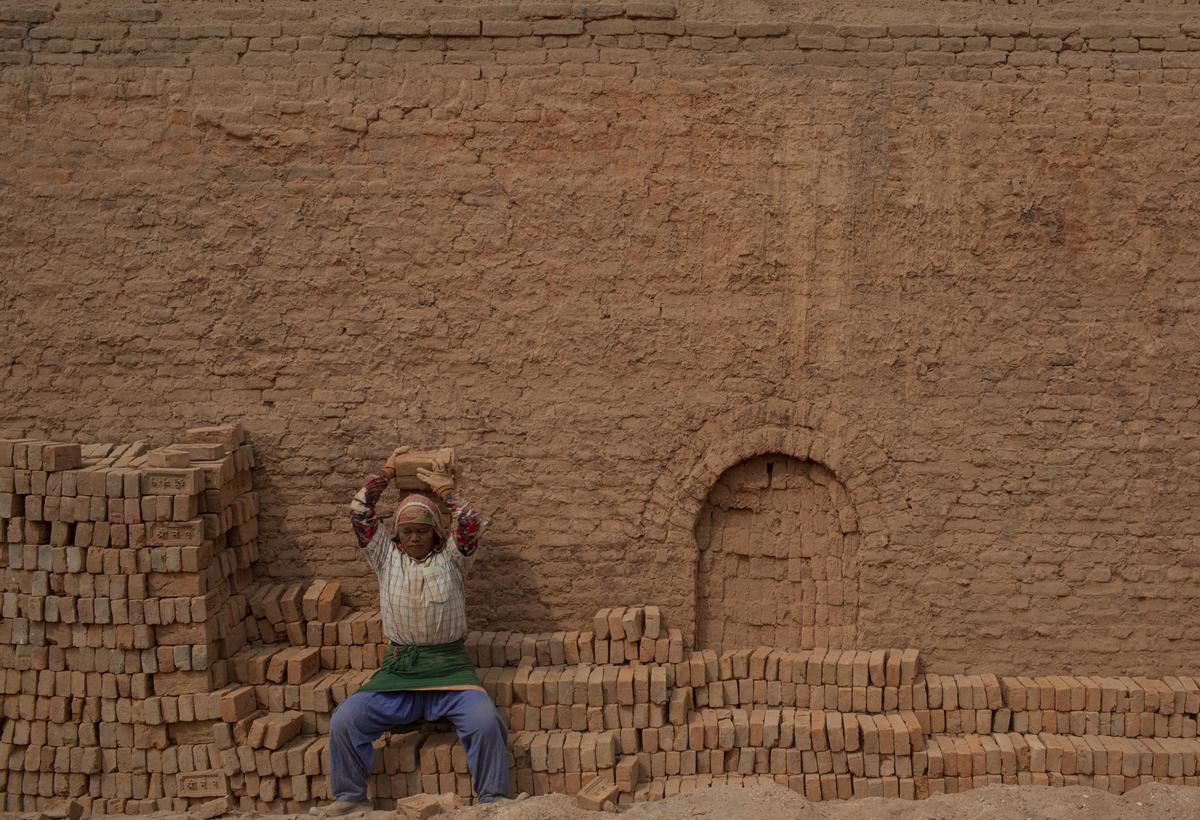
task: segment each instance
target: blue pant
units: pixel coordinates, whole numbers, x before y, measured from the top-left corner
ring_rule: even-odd
[[[506,795],[508,788],[507,728],[486,692],[475,690],[457,691],[357,692],[336,708],[331,718],[329,747],[331,792],[337,800],[356,802],[367,800],[366,782],[373,764],[374,750],[372,743],[384,732],[401,725],[447,718],[455,726],[466,755],[476,797],[484,803]]]

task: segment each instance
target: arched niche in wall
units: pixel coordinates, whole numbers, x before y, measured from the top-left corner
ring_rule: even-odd
[[[855,645],[859,584],[858,562],[860,534],[849,493],[833,473],[819,462],[778,453],[750,457],[724,471],[709,491],[697,517],[694,535],[698,551],[696,574],[696,642],[697,647],[746,648],[762,645],[795,649],[819,646],[851,646]]]
[[[644,545],[656,548],[657,560],[670,566],[671,584],[664,584],[661,604],[667,607],[666,616],[691,639],[697,638],[701,546],[697,540],[710,496],[725,474],[761,457],[783,458],[819,466],[815,474],[833,476],[834,485],[845,492],[846,504],[836,507],[846,533],[856,533],[856,537],[843,540],[843,548],[856,550],[853,560],[842,559],[843,581],[859,582],[858,568],[873,572],[876,583],[888,559],[890,541],[884,513],[903,504],[904,495],[895,468],[878,444],[870,437],[827,406],[773,399],[737,407],[708,419],[674,453],[657,480],[641,520]],[[859,599],[856,606],[847,609],[843,585],[842,634],[826,636],[827,644],[854,647],[875,639],[863,630],[879,619],[870,602]],[[753,606],[767,593],[766,589],[742,605]]]

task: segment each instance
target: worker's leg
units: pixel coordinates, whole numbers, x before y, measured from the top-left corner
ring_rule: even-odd
[[[428,692],[431,697],[426,707],[425,720],[449,719],[454,725],[466,754],[475,793],[480,802],[490,802],[507,794],[509,787],[509,776],[506,726],[488,695],[478,690]]]
[[[374,751],[372,744],[382,733],[397,726],[421,720],[420,703],[415,693],[399,692],[358,692],[347,699],[335,709],[331,719],[329,740],[330,790],[335,799],[342,802],[356,803],[367,800],[366,782],[373,763]]]

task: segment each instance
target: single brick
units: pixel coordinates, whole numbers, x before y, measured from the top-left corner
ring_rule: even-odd
[[[737,37],[748,38],[771,37],[779,37],[788,34],[788,26],[784,23],[758,23],[756,24],[743,24],[736,26],[735,32]]]
[[[430,21],[429,29],[431,36],[460,37],[480,36],[481,32],[482,21],[475,19],[462,19],[458,20],[440,20]]]
[[[675,5],[671,3],[645,2],[633,2],[625,4],[625,15],[630,18],[674,19],[677,13]]]
[[[614,3],[590,2],[586,2],[577,8],[576,12],[579,17],[586,20],[597,20],[622,16],[625,10],[622,5]]]
[[[419,20],[388,20],[379,23],[379,33],[386,36],[401,37],[423,37],[429,35],[430,29],[430,23]]]
[[[161,9],[147,6],[136,6],[108,10],[107,15],[109,19],[125,22],[155,22],[161,18]]]

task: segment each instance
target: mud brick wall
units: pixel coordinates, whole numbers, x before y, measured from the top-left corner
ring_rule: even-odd
[[[260,461],[262,558],[278,583],[340,578],[349,602],[369,606],[375,588],[346,528],[345,502],[394,445],[456,446],[468,491],[493,522],[469,589],[478,628],[556,630],[611,604],[656,600],[693,636],[703,591],[736,579],[705,577],[697,525],[727,471],[766,455],[827,471],[844,491],[842,600],[834,625],[853,646],[921,645],[933,671],[998,668],[1167,674],[1195,666],[1197,506],[1192,501],[1197,442],[1196,163],[1200,29],[1189,6],[1161,3],[1038,6],[901,2],[767,16],[757,4],[551,3],[368,10],[332,3],[0,3],[0,262],[6,277],[0,296],[0,423],[54,441],[124,441],[135,428],[157,446],[199,419],[245,422]],[[792,647],[805,642],[803,613],[782,624]]]

